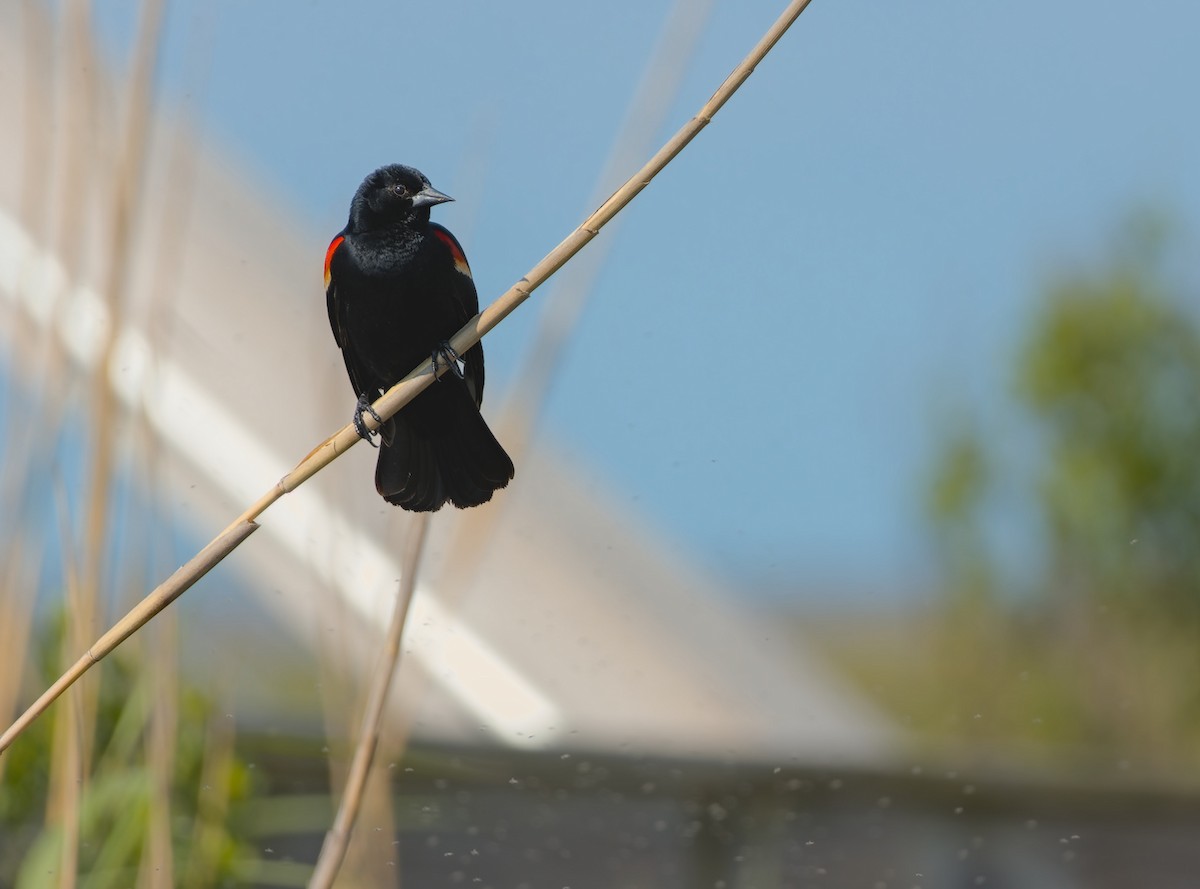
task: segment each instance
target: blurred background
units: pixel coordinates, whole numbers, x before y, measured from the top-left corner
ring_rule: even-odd
[[[1200,872],[1200,271],[1200,125],[1193,111],[1200,9],[1186,2],[961,4],[817,0],[712,124],[593,244],[488,338],[487,418],[517,461],[517,479],[486,508],[434,517],[367,802],[338,886],[655,887],[1184,887]],[[106,628],[351,416],[354,399],[327,325],[319,265],[362,177],[384,162],[411,163],[457,200],[436,214],[464,243],[484,305],[517,280],[689,118],[783,9],[764,0],[492,4],[3,0],[0,12],[0,378],[0,723],[7,724]],[[74,688],[0,759],[0,886],[305,886],[334,811],[413,522],[374,494],[369,449],[359,447],[266,512],[259,534]]]

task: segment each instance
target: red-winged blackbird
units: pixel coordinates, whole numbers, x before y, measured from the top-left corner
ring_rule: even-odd
[[[433,188],[423,173],[402,165],[388,165],[368,175],[354,195],[346,228],[331,241],[324,264],[329,319],[358,400],[353,420],[361,436],[371,441],[361,417],[374,399],[427,358],[450,363],[448,371],[380,427],[382,442],[376,470],[376,488],[386,501],[412,511],[437,511],[447,500],[459,508],[481,505],[514,476],[514,465],[480,415],[485,373],[482,343],[471,347],[460,359],[446,343],[478,310],[478,297],[463,250],[450,231],[430,221],[430,207],[453,199]]]

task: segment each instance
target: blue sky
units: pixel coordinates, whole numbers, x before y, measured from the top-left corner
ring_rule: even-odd
[[[919,500],[940,418],[969,404],[997,438],[1007,434],[1007,361],[1044,279],[1065,263],[1094,261],[1129,210],[1150,202],[1174,213],[1193,256],[1200,201],[1200,123],[1193,109],[1200,76],[1200,6],[1183,2],[1012,2],[818,0],[701,137],[629,208],[547,408],[545,432],[614,483],[619,495],[731,579],[782,577],[810,590],[877,596],[920,590],[930,574]],[[671,5],[665,0],[612,0],[606,4],[320,2],[174,3],[163,63],[163,94],[170,103],[186,97],[211,142],[236,156],[272,188],[313,239],[314,270],[363,175],[383,162],[410,162],[458,200],[437,217],[464,239],[483,302],[498,296],[590,211],[587,199]],[[718,0],[661,136],[665,139],[701,105],[782,9],[783,2]],[[547,289],[488,338],[489,403],[497,404],[527,344]],[[136,3],[97,3],[98,25],[111,43],[125,42]],[[315,271],[312,311],[325,311]]]

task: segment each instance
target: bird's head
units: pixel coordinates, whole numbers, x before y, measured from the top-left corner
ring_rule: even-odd
[[[366,177],[353,198],[350,213],[350,228],[357,232],[400,224],[412,224],[428,221],[431,207],[454,199],[433,188],[427,177],[414,168],[393,163],[378,169]]]

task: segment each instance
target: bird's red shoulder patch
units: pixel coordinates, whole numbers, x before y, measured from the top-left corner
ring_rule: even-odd
[[[448,230],[435,224],[431,226],[434,235],[448,247],[451,253],[456,270],[469,278],[473,277],[464,252],[457,240]]]
[[[327,250],[324,265],[324,281],[326,290],[328,290],[331,280],[331,265],[334,255],[345,239],[342,235],[338,235],[331,242]]]

